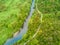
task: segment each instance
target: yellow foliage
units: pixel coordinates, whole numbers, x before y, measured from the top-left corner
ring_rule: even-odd
[[[44,23],[44,20],[41,21]]]
[[[38,33],[41,34],[42,34],[43,31],[40,29]]]
[[[31,25],[33,23],[32,19],[30,19],[29,22]]]

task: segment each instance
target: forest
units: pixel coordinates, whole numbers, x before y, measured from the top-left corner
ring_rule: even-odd
[[[60,45],[60,0],[0,0],[0,45]]]

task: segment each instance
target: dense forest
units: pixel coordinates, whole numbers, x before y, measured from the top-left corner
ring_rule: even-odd
[[[60,45],[60,0],[35,0],[34,9],[34,11],[30,19],[29,20],[28,25],[28,29],[26,33],[27,34],[24,34],[21,40],[19,40],[14,44],[12,45]],[[33,0],[0,0],[0,45],[4,45],[8,39],[15,37],[16,37],[16,35],[20,34],[19,33],[21,30],[19,29],[23,28],[24,25],[23,25],[25,21],[29,15],[31,9],[32,1]],[[18,34],[15,34],[17,33],[18,33]]]

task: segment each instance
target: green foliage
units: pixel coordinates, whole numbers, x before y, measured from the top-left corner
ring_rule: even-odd
[[[37,0],[36,1],[36,2],[38,5],[39,10],[44,13],[51,13],[49,12],[53,13],[51,12],[56,13],[58,11],[60,11],[60,5],[58,4],[60,4],[59,0],[47,0],[49,1],[45,0],[38,0],[38,3]]]
[[[25,0],[26,1],[19,0],[15,0],[12,2],[11,3],[12,0],[8,0],[10,1],[6,0],[6,2],[3,1],[5,0],[1,0],[0,2],[3,2],[1,3],[0,4],[0,45],[3,45],[6,41],[7,39],[13,37],[13,34],[17,31],[19,31],[21,27],[22,27],[25,20],[29,13],[30,9],[31,1]],[[6,6],[6,10],[5,7],[4,6]],[[9,3],[8,4],[8,2],[9,2]],[[22,3],[23,3],[23,4],[22,5]],[[28,4],[27,5],[27,3],[28,3]],[[4,10],[6,11],[3,11]]]
[[[36,10],[36,8],[34,14],[33,15],[29,21],[29,24],[27,33],[24,35],[22,40],[20,40],[15,44],[13,45],[25,45],[23,44],[29,40],[31,40],[31,41],[26,44],[29,45],[60,45],[60,0],[38,0],[38,3],[37,1],[37,0],[36,1],[39,12],[40,10],[43,14],[43,19],[41,24],[40,17],[40,16]],[[13,34],[17,31],[19,31],[21,27],[22,27],[25,20],[29,13],[31,4],[31,0],[13,0],[15,1],[9,0],[2,0],[4,1],[1,0],[0,3],[0,45],[3,45],[6,41],[7,39],[13,37]],[[38,33],[32,40],[31,39],[36,32],[38,27],[40,26],[38,25],[41,25]]]

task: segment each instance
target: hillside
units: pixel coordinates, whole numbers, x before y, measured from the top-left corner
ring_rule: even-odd
[[[34,9],[35,9],[33,14],[32,15],[31,19],[29,21],[28,26],[28,30],[26,34],[22,37],[22,39],[17,41],[14,45],[24,45],[26,42],[26,45],[60,45],[60,0],[35,0],[35,5]],[[22,28],[24,23],[26,19],[29,15],[31,6],[32,0],[0,0],[0,45],[4,45],[7,40],[13,37],[14,37],[14,34],[18,31],[22,31],[20,29]]]

